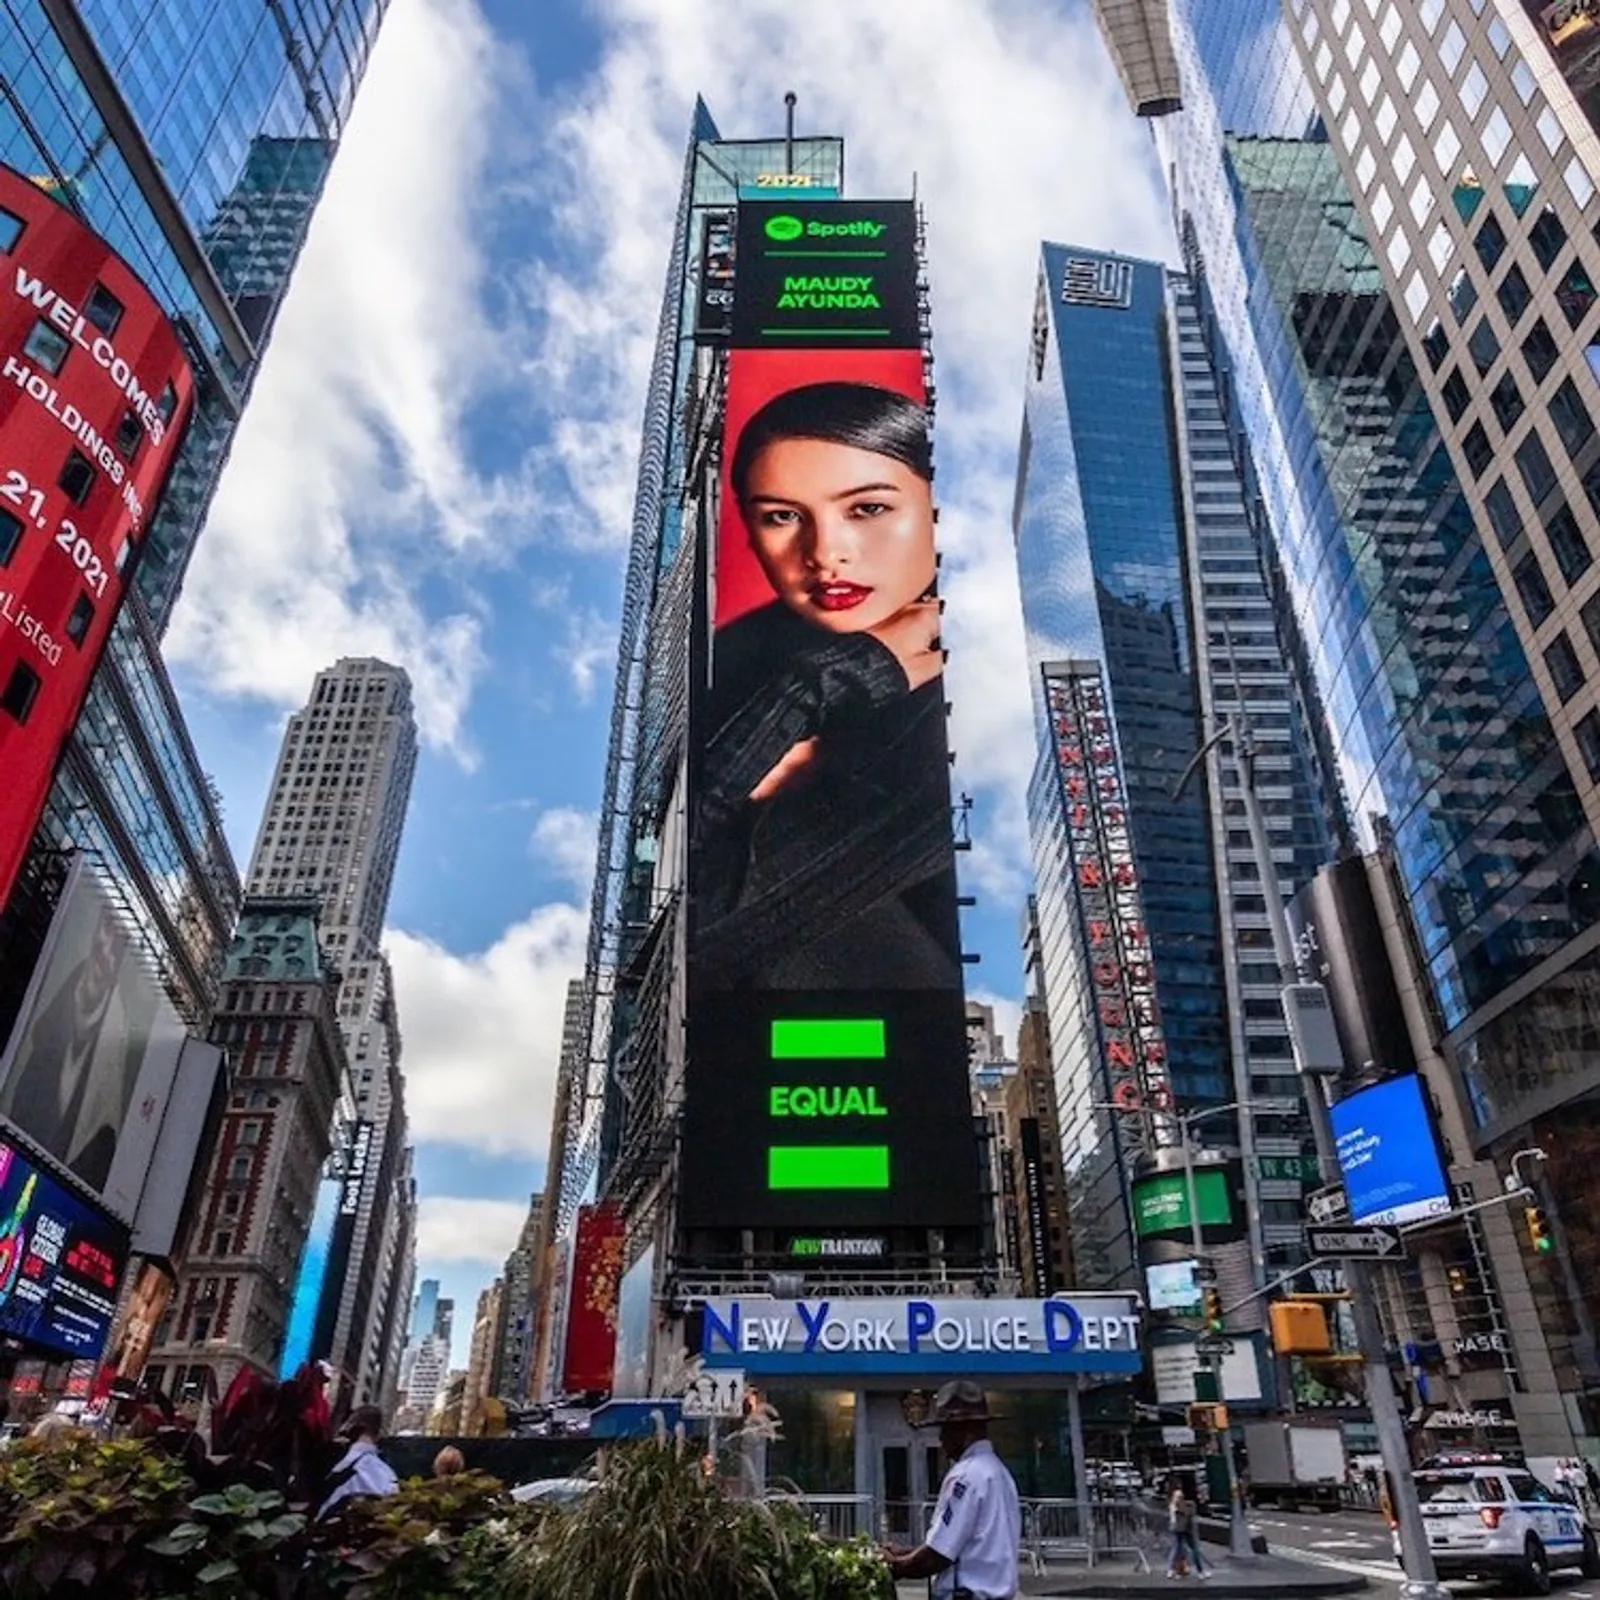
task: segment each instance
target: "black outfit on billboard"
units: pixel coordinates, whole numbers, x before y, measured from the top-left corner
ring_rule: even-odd
[[[693,954],[701,979],[713,988],[854,989],[954,989],[960,983],[942,679],[912,690],[894,652],[867,633],[826,634],[775,602],[717,631],[714,646],[714,685],[708,697],[708,741],[697,791]],[[817,758],[768,801],[750,802],[750,792],[796,743],[818,737]]]

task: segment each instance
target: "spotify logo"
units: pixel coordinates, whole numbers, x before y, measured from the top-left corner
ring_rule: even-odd
[[[765,225],[765,234],[771,239],[778,242],[790,242],[800,237],[804,231],[804,226],[798,218],[787,214],[779,214],[768,219]]]

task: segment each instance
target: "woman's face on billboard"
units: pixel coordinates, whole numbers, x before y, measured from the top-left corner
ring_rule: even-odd
[[[841,633],[866,631],[887,622],[926,593],[933,586],[935,570],[931,485],[894,457],[823,440],[792,438],[770,442],[751,463],[741,509],[758,560],[780,601],[821,629]]]

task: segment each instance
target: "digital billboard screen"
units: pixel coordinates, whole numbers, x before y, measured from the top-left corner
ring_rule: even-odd
[[[58,1357],[96,1359],[104,1348],[115,1316],[118,1287],[127,1256],[127,1231],[28,1161],[12,1143],[0,1138],[0,1333]]]
[[[19,172],[0,166],[0,657],[0,892],[3,907],[40,816],[58,762],[119,607],[128,575],[182,436],[192,401],[193,379],[176,331],[156,300],[115,252],[67,209]]]
[[[141,1196],[185,1039],[182,1023],[152,976],[128,926],[80,854],[70,871],[12,1038],[0,1060],[0,1114],[93,1191],[122,1220],[131,1221]]]
[[[908,202],[741,205],[718,518],[707,554],[709,656],[696,662],[689,871],[689,1045],[681,1215],[687,1228],[855,1229],[977,1226],[977,1159],[968,1088],[924,358],[917,312],[915,210]]]
[[[1192,1229],[1187,1179],[1182,1171],[1155,1175],[1138,1181],[1133,1188],[1134,1223],[1137,1235],[1142,1238],[1171,1234],[1191,1235]],[[1194,1174],[1194,1186],[1202,1228],[1227,1228],[1234,1220],[1226,1172],[1213,1169],[1201,1169]]]
[[[1406,1074],[1358,1091],[1335,1104],[1330,1110],[1338,1160],[1345,1183],[1352,1222],[1392,1225],[1442,1215],[1451,1209],[1449,1187],[1418,1074]]]
[[[562,1390],[570,1395],[612,1389],[617,1345],[619,1298],[626,1233],[621,1213],[609,1205],[580,1206],[577,1221],[562,1368]]]

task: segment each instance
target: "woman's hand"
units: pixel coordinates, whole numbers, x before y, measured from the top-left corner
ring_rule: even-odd
[[[818,753],[818,739],[811,737],[798,742],[763,776],[749,796],[751,803],[768,800],[813,763]]]
[[[914,602],[868,632],[892,652],[906,675],[910,689],[915,690],[939,677],[943,667],[943,652],[939,646],[940,624],[939,603],[935,598]]]

